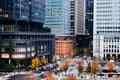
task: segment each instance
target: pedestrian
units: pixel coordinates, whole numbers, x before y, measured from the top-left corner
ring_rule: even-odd
[[[100,76],[100,80],[102,80],[102,76]]]
[[[90,80],[92,80],[92,73],[90,76]]]

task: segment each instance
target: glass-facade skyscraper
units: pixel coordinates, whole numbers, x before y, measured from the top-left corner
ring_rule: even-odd
[[[69,33],[74,34],[74,11],[75,13],[74,9],[75,5],[74,0],[71,0],[71,12],[70,21],[71,19],[70,26],[71,26],[70,29],[71,32]]]
[[[0,60],[4,60],[7,63],[13,63],[14,66],[22,65],[26,66],[30,65],[30,62],[32,58],[36,57],[40,57],[45,56],[48,61],[50,61],[52,56],[54,53],[55,35],[47,33],[43,33],[43,25],[45,21],[45,0],[0,0]]]
[[[45,20],[45,26],[52,28],[51,29],[51,33],[58,34],[70,34],[70,7],[71,9],[70,4],[70,0],[46,0],[46,5]]]
[[[93,55],[96,56],[100,55],[103,59],[108,59],[109,61],[111,57],[114,57],[116,61],[117,60],[120,58],[120,0],[94,0],[94,27],[93,42],[94,43],[93,46]]]
[[[92,36],[93,34],[93,5],[94,7],[93,3],[94,4],[93,0],[86,0],[85,2],[86,6],[85,11],[85,23],[86,31],[89,31],[87,32],[86,33]]]

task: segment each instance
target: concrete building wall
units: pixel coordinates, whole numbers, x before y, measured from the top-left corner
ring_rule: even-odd
[[[101,57],[103,57],[105,59],[110,59],[111,56],[114,56],[116,60],[117,59],[120,57],[120,35],[119,37],[120,33],[120,14],[119,16],[120,12],[119,8],[120,6],[120,0],[94,0],[94,32],[93,37],[94,35],[93,40],[93,55],[96,56],[101,55]]]
[[[83,34],[81,35],[85,34],[85,0],[74,0],[74,6],[75,4],[74,11],[75,11],[74,14],[74,30],[75,34]]]

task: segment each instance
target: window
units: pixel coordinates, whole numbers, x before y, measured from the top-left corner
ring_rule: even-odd
[[[2,16],[7,18],[8,16],[8,14],[2,14],[4,15]]]
[[[0,12],[2,12],[2,9],[0,7]]]
[[[26,58],[26,54],[14,54],[13,53],[12,58]]]
[[[9,54],[5,53],[6,54],[1,54],[1,58],[9,58],[10,57]]]

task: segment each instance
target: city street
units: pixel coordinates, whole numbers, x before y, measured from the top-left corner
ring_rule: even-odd
[[[39,67],[36,72],[30,71],[17,72],[3,73],[6,75],[1,75],[0,80],[24,80],[31,79],[40,80],[44,80],[45,78],[45,74],[47,74],[49,72],[53,72],[55,77],[57,80],[61,80],[62,78],[66,78],[66,74],[73,74],[77,77],[75,78],[82,78],[88,80],[93,80],[95,79],[93,73],[92,75],[90,74],[86,74],[82,73],[81,75],[81,73],[79,74],[78,68],[78,64],[76,63],[80,60],[83,60],[85,64],[83,65],[88,66],[87,63],[92,61],[90,59],[88,62],[88,59],[84,59],[84,57],[80,57],[72,59],[72,61],[69,65],[67,70],[65,74],[65,71],[61,71],[59,72],[59,70],[60,68],[56,66],[55,68],[55,64],[53,67],[53,64],[48,64],[43,67],[46,68],[44,71],[39,71]],[[115,78],[111,77],[107,77],[107,75],[103,76],[100,76],[96,75],[96,79],[99,80],[116,80]],[[57,73],[58,74],[55,73],[58,72],[60,73],[59,74]],[[63,63],[65,61],[64,59]],[[57,61],[56,63],[58,63]]]

